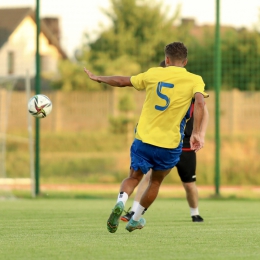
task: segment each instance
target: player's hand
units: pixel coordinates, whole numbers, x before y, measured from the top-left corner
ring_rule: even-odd
[[[96,81],[100,83],[100,80],[99,82],[98,77],[84,67],[84,71],[88,76],[91,80]]]
[[[195,151],[196,152],[200,150],[203,146],[200,135],[199,133],[192,133],[192,134],[190,138],[190,145],[191,149]]]
[[[205,147],[204,146],[205,142],[205,135],[204,134],[200,134],[200,138],[201,144],[202,147],[201,148]]]

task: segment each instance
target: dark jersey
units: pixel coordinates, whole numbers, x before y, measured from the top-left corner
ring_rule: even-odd
[[[194,100],[193,100],[190,111],[190,118],[186,123],[185,129],[184,132],[183,144],[183,148],[190,148],[190,137],[192,133],[193,127],[193,116],[194,104]]]

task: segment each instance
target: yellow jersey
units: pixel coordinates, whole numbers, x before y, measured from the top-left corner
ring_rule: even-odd
[[[174,148],[178,147],[182,139],[182,134],[181,124],[191,104],[192,99],[197,92],[202,93],[205,97],[209,96],[204,92],[205,85],[201,76],[188,72],[185,68],[181,67],[170,66],[168,67],[154,67],[143,73],[131,77],[131,82],[134,88],[138,90],[146,90],[146,96],[137,127],[135,137],[145,143],[165,148]]]

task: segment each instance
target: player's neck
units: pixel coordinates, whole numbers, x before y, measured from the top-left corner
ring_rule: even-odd
[[[184,68],[184,66],[182,65],[177,64],[179,65],[176,64],[170,64],[172,65],[168,65],[168,67],[177,67]]]
[[[185,67],[187,63],[187,59],[183,60],[172,60],[168,59],[167,61],[166,59],[166,66],[172,66],[184,68]]]

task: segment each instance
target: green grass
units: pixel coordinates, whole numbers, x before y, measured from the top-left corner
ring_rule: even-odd
[[[63,259],[87,259],[91,260],[118,259],[152,260],[185,259],[221,259],[225,260],[232,259],[259,259],[260,251],[260,223],[259,218],[260,212],[259,201],[249,200],[200,200],[200,212],[205,219],[205,223],[191,223],[188,206],[184,199],[157,199],[145,215],[148,224],[143,230],[139,230],[129,233],[124,229],[125,223],[121,222],[118,231],[114,234],[110,234],[106,228],[106,221],[116,199],[39,199],[23,199],[0,201],[0,259],[27,259]],[[130,200],[125,207],[128,208],[131,204]]]

